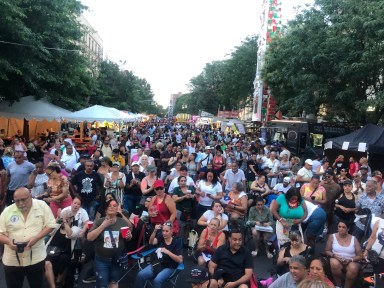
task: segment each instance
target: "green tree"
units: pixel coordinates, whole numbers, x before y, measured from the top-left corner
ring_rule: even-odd
[[[382,44],[384,39],[384,1],[380,0],[317,0],[314,6],[302,12],[289,25],[283,37],[273,42],[267,51],[263,74],[263,78],[269,85],[281,109],[286,113],[297,116],[303,112],[310,113],[318,113],[321,108],[325,108],[327,119],[347,121],[358,124],[364,124],[368,122],[376,123],[381,119],[384,112],[383,75],[384,48]]]
[[[135,76],[133,72],[127,70],[121,71],[118,64],[108,60],[101,62],[100,69],[98,76],[98,92],[96,96],[91,98],[91,104],[99,104],[124,110],[128,110],[134,112],[143,112],[156,114],[159,110],[153,98],[154,96],[149,83],[144,79]]]
[[[234,49],[226,60],[216,61],[206,64],[202,73],[190,80],[190,95],[193,100],[190,106],[188,104],[188,110],[195,112],[201,110],[216,114],[219,107],[229,110],[242,108],[239,105],[244,105],[252,94],[253,90],[253,82],[255,75],[257,59],[257,36],[252,36],[245,39],[239,46]]]
[[[77,0],[0,0],[0,41],[0,71],[0,95],[4,100],[17,101],[21,96],[34,95],[38,97],[47,97],[53,102],[60,102],[69,107],[80,108],[93,93],[96,86],[95,80],[89,72],[89,64],[87,59],[81,51],[81,42],[84,30],[79,24],[77,18],[85,7]]]

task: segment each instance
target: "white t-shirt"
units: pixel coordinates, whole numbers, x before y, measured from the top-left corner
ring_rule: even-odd
[[[174,188],[179,187],[178,181],[178,177],[174,178],[170,184],[168,191],[168,193],[173,193]],[[190,186],[196,187],[195,186],[195,184],[192,178],[188,176],[186,177],[187,179],[187,184],[185,185]]]
[[[32,197],[35,198],[41,195],[45,192],[44,186],[43,184],[48,182],[48,175],[45,173],[41,174],[37,174],[36,176],[34,185],[32,189],[31,190]]]
[[[214,212],[211,210],[206,210],[208,211],[204,212],[203,216],[207,219],[207,223],[211,223],[210,222],[214,217],[215,219]],[[221,216],[222,219],[228,221],[228,216],[224,213],[222,213]],[[228,231],[228,225],[226,225],[223,229],[223,231]]]
[[[283,192],[285,195],[287,192],[291,187],[291,185],[287,185],[287,187],[285,187],[284,188],[283,183],[278,183],[280,184],[276,184],[273,189],[274,190],[278,192]]]
[[[205,181],[203,180],[201,180],[198,185],[198,189],[199,188],[201,192],[203,192],[207,194],[211,194],[213,196],[217,196],[217,192],[218,193],[222,192],[222,186],[220,183],[216,183],[216,185],[209,185],[207,186]],[[211,206],[213,200],[205,195],[204,197],[200,197],[200,200],[199,204],[203,206]]]
[[[73,216],[75,216],[73,220],[78,222],[76,226],[78,226],[81,230],[83,227],[83,223],[89,220],[89,217],[85,209],[81,208],[79,208],[78,212]],[[71,212],[71,206],[69,206],[62,209],[61,213],[61,217],[63,217],[64,215],[68,215],[73,212]]]

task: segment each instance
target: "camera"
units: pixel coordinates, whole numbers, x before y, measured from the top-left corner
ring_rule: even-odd
[[[17,249],[17,253],[22,253],[24,252],[24,248],[27,246],[28,242],[15,242],[14,238],[13,240],[13,244],[16,245]]]

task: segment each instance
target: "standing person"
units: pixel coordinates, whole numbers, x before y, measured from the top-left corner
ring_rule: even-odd
[[[168,165],[169,160],[173,157],[175,156],[175,154],[172,150],[172,144],[168,144],[166,148],[166,151],[162,152],[160,159],[160,168],[161,172],[160,179],[163,180],[164,180],[169,172],[170,168]]]
[[[91,220],[93,220],[96,214],[96,208],[98,204],[97,199],[101,194],[101,188],[103,184],[100,177],[98,173],[93,170],[94,164],[92,160],[89,159],[85,161],[85,170],[78,173],[71,179],[70,188],[74,195],[80,195],[82,199],[83,208],[86,210]]]
[[[233,287],[246,288],[250,287],[249,282],[253,273],[253,259],[250,252],[243,244],[242,233],[239,231],[234,229],[229,232],[229,242],[224,245],[220,246],[212,256],[211,260],[209,263],[209,271],[211,278],[210,288],[225,287]]]
[[[41,197],[44,193],[45,191],[45,187],[47,187],[48,177],[44,170],[44,166],[43,162],[37,162],[35,165],[36,169],[30,174],[28,184],[28,188],[31,189],[32,196],[33,198],[37,198]]]
[[[20,151],[16,151],[14,154],[15,161],[10,163],[9,164],[6,169],[7,178],[5,183],[7,188],[6,201],[6,206],[12,205],[13,195],[16,189],[20,187],[25,187],[28,185],[29,175],[35,170],[35,166],[31,163],[25,160],[23,154],[25,152]]]
[[[5,245],[4,254],[2,260],[4,267],[5,277],[6,283],[8,288],[19,288],[23,287],[24,278],[26,275],[30,288],[39,288],[43,287],[45,258],[47,257],[46,250],[44,243],[44,237],[52,232],[53,228],[57,226],[51,211],[47,205],[42,201],[33,199],[27,188],[18,188],[14,193],[13,197],[15,203],[7,207],[0,216],[0,243]],[[24,243],[18,245],[15,243]]]
[[[126,177],[124,173],[120,172],[119,171],[120,167],[120,163],[115,161],[112,165],[112,172],[107,173],[105,176],[104,184],[104,188],[106,188],[106,193],[113,193],[118,201],[121,205],[123,202],[123,190],[125,186],[126,182]]]
[[[330,168],[325,171],[321,185],[325,188],[326,192],[326,197],[327,201],[322,206],[322,207],[327,215],[327,227],[331,228],[332,227],[334,211],[335,200],[339,197],[341,192],[341,188],[339,184],[335,182],[334,172],[333,172],[332,168]]]
[[[212,171],[207,171],[204,175],[202,180],[200,181],[196,190],[196,194],[200,196],[199,202],[197,210],[198,210],[198,218],[205,212],[210,209],[212,202],[216,200],[221,200],[222,196],[223,196],[222,187],[220,183],[216,174]]]
[[[354,175],[355,173],[359,172],[360,166],[358,162],[353,158],[355,157],[350,157],[349,160],[349,169],[348,171],[350,176]]]
[[[246,181],[244,173],[241,169],[240,170],[237,163],[232,163],[232,169],[227,169],[224,175],[224,180],[222,186],[223,186],[223,190],[227,193],[230,191],[235,183],[240,182],[243,184],[243,187],[246,187]]]
[[[47,186],[49,197],[44,199],[49,204],[55,218],[57,217],[58,209],[62,209],[71,205],[72,199],[69,193],[69,185],[67,177],[61,174],[61,168],[57,165],[51,165],[46,168],[46,173],[49,178],[47,184]]]
[[[132,162],[132,171],[126,175],[126,184],[124,190],[124,208],[132,213],[136,207],[140,204],[141,198],[143,194],[142,193],[141,185],[144,178],[146,178],[145,172],[140,172],[140,167],[138,162]],[[153,176],[154,175],[152,165],[150,169],[151,170],[150,174]]]
[[[118,265],[117,258],[121,255],[125,248],[125,240],[132,240],[132,224],[117,216],[119,207],[119,203],[114,200],[109,200],[106,204],[105,217],[96,220],[93,227],[87,236],[87,241],[94,241],[95,245],[95,254],[94,265],[96,276],[96,287],[100,288],[104,288],[108,287],[113,288],[118,288],[118,281],[122,275],[122,268]],[[122,236],[120,232],[121,227],[130,227],[125,239]]]

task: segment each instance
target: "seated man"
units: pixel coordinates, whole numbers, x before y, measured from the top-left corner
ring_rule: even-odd
[[[299,255],[295,255],[290,258],[289,263],[289,270],[291,271],[284,274],[275,280],[269,287],[270,288],[291,288],[298,287],[299,283],[305,279],[307,277],[308,273],[306,265],[306,260],[303,256]]]
[[[209,264],[209,272],[211,276],[210,287],[213,288],[224,287],[231,288],[233,287],[246,288],[250,287],[249,282],[253,273],[253,259],[249,250],[243,246],[242,235],[240,231],[235,229],[230,231],[229,236],[229,243],[219,247],[213,255]]]

